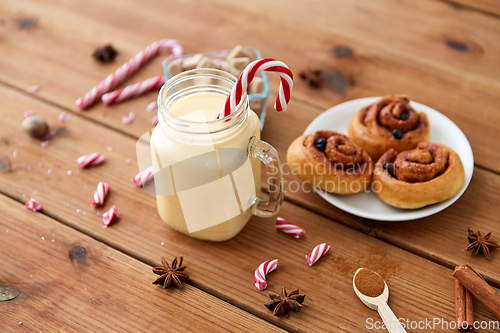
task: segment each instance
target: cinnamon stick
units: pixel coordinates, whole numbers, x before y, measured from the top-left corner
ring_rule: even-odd
[[[472,294],[470,291],[466,290],[466,319],[468,326],[467,328],[471,333],[474,329],[474,316],[473,299]]]
[[[475,296],[487,307],[491,310],[496,317],[500,318],[500,295],[468,264],[465,265],[457,266],[454,272],[454,277],[470,292]]]
[[[474,323],[473,302],[472,295],[456,278],[454,279],[455,285],[455,306],[456,320],[459,326],[459,332],[471,332],[474,328]]]

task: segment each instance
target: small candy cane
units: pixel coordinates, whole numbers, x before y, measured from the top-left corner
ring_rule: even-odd
[[[162,76],[157,76],[138,83],[133,84],[121,89],[104,94],[101,98],[104,104],[108,105],[112,105],[134,97],[140,96],[148,92],[160,89],[165,82],[165,76],[161,75]]]
[[[67,113],[63,112],[60,113],[58,118],[60,122],[65,123],[69,120],[69,115]]]
[[[311,266],[315,263],[323,256],[329,251],[330,247],[328,244],[324,243],[317,245],[314,249],[305,256],[309,265],[310,266]]]
[[[119,215],[118,209],[113,205],[111,208],[102,215],[103,216],[104,228],[105,228],[110,225],[117,220],[117,219]]]
[[[305,230],[288,222],[279,216],[276,221],[275,225],[277,229],[283,231],[283,232],[292,236],[298,239],[302,237],[305,233]]]
[[[266,289],[267,285],[266,276],[269,273],[273,271],[277,268],[278,260],[279,259],[273,259],[275,260],[270,260],[266,261],[259,265],[254,274],[254,283],[258,290],[262,290]]]
[[[42,205],[36,200],[34,199],[30,199],[29,201],[25,203],[25,207],[32,210],[32,211],[36,212],[41,210],[42,209]]]
[[[147,181],[152,177],[153,177],[153,167],[151,166],[140,172],[132,179],[132,182],[138,187],[144,186]]]
[[[277,111],[286,111],[287,105],[290,99],[290,95],[293,87],[293,74],[285,63],[272,59],[266,58],[251,62],[241,73],[237,81],[233,86],[230,94],[226,100],[224,107],[216,118],[218,119],[223,118],[232,114],[241,100],[241,98],[245,91],[256,75],[261,73],[263,71],[270,71],[279,73],[281,82],[280,81],[279,92],[274,106]]]
[[[98,165],[102,163],[105,159],[104,155],[100,153],[97,152],[92,154],[82,156],[77,159],[77,162],[80,168],[87,168],[89,167]]]
[[[91,106],[106,93],[122,82],[160,52],[166,50],[170,50],[172,53],[171,58],[176,58],[183,54],[183,48],[177,41],[164,39],[154,42],[141,51],[98,84],[97,86],[93,88],[82,97],[77,100],[75,104],[78,109],[83,110]]]
[[[109,186],[108,183],[104,182],[99,182],[93,197],[92,205],[96,205],[100,206],[103,205],[109,190]]]

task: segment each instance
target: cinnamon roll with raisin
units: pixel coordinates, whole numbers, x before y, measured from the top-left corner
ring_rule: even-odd
[[[405,209],[414,209],[444,201],[456,195],[460,190],[464,182],[465,173],[461,159],[455,151],[444,145],[436,143],[420,142],[416,149],[403,151],[399,153],[392,149],[383,154],[376,164],[373,179],[373,188],[381,200],[392,206]]]
[[[291,169],[293,174],[305,181],[309,181],[314,187],[318,187],[329,192],[340,194],[350,194],[359,192],[364,190],[370,183],[373,171],[373,162],[368,154],[348,137],[342,134],[331,131],[318,131],[313,134],[307,135],[303,135],[294,140],[290,146],[287,153],[287,161]]]
[[[352,138],[356,143],[366,150],[373,160],[378,160],[383,153],[390,149],[394,149],[398,152],[415,148],[419,142],[425,142],[430,140],[430,125],[426,114],[422,112],[419,113],[410,106],[408,98],[404,95],[385,96],[380,100],[365,107],[358,111],[352,118],[348,127],[348,136]]]

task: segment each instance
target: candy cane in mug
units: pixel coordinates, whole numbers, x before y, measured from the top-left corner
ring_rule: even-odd
[[[223,118],[232,114],[241,100],[241,98],[245,91],[256,75],[264,71],[277,72],[280,76],[280,81],[279,92],[274,106],[277,111],[286,111],[287,105],[290,99],[290,95],[293,87],[293,75],[292,73],[286,64],[280,61],[268,58],[252,61],[242,72],[233,87],[229,95],[223,108],[216,119]]]
[[[113,73],[109,75],[102,81],[83,96],[76,101],[75,104],[78,109],[83,110],[91,106],[106,93],[122,82],[160,52],[166,50],[170,50],[172,53],[171,58],[175,58],[181,56],[183,53],[183,48],[177,41],[164,39],[162,40],[156,41],[149,45],[120,67]]]
[[[298,239],[302,237],[305,233],[305,230],[295,225],[291,224],[279,216],[276,221],[275,225],[277,229],[283,231],[283,232],[292,236]]]
[[[266,276],[269,273],[273,271],[277,268],[278,260],[279,259],[273,259],[275,260],[270,260],[266,261],[259,265],[254,274],[254,283],[258,290],[262,290],[266,289],[267,285]]]
[[[324,243],[317,245],[314,249],[305,256],[309,265],[310,266],[311,266],[315,263],[323,256],[329,251],[330,247],[328,244]]]
[[[93,197],[92,205],[103,205],[104,202],[109,191],[109,187],[108,183],[104,182],[99,182]]]

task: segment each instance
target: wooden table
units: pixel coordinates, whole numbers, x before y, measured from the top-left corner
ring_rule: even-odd
[[[19,0],[0,3],[0,161],[11,165],[10,171],[0,173],[0,288],[17,288],[21,295],[10,301],[0,302],[0,332],[223,331],[364,332],[367,319],[378,320],[378,315],[359,302],[352,289],[352,277],[357,267],[388,268],[384,277],[391,288],[390,305],[398,317],[416,321],[437,318],[454,321],[453,267],[469,262],[495,287],[500,287],[500,251],[493,251],[491,261],[466,251],[468,226],[493,232],[493,239],[500,240],[500,113],[497,108],[500,103],[500,2],[493,0],[418,1],[404,0],[298,1],[154,0],[62,1]],[[288,191],[280,215],[308,230],[306,236],[298,241],[274,229],[274,220],[253,219],[235,239],[221,243],[202,242],[174,231],[159,220],[154,196],[134,187],[130,180],[137,172],[135,145],[137,138],[151,128],[151,114],[143,110],[156,96],[156,92],[110,108],[99,104],[84,112],[75,111],[74,101],[126,60],[150,43],[163,38],[178,39],[189,53],[226,49],[238,44],[258,47],[265,55],[285,61],[296,75],[307,66],[319,67],[334,80],[321,89],[313,89],[297,78],[287,114],[272,112],[271,97],[263,137],[284,156],[289,143],[322,111],[343,101],[361,97],[403,93],[444,113],[462,129],[472,144],[476,163],[472,182],[463,196],[449,208],[433,216],[410,222],[393,223],[364,220],[331,206],[314,193]],[[286,318],[276,318],[263,305],[269,296],[253,287],[253,272],[263,260],[279,258],[279,269],[269,277],[269,291],[298,288],[307,295],[302,310]],[[171,259],[182,254],[191,278],[182,290],[163,289],[150,283],[156,278],[151,270],[163,257]],[[45,118],[53,128],[65,126],[67,133],[52,140],[46,149],[21,130],[22,113],[28,109]],[[107,180],[112,190],[106,204],[119,206],[121,217],[117,225],[102,229],[101,210],[88,205],[97,182]],[[99,64],[90,56],[95,47],[111,42],[120,53],[120,61],[106,65]],[[108,162],[91,170],[77,169],[76,157],[96,151],[105,152]],[[302,257],[321,241],[331,245],[330,253],[310,268]],[[159,74],[162,57],[158,57],[128,83]],[[476,320],[498,320],[478,301],[475,305]],[[43,204],[43,211],[35,214],[22,206],[32,195]],[[132,125],[122,124],[121,118],[134,110],[136,118]],[[36,19],[33,27],[20,27],[18,19]],[[70,121],[63,125],[57,120],[61,111],[70,114]],[[277,92],[277,77],[271,76],[272,97]],[[29,95],[28,88],[36,83],[41,90]],[[434,332],[455,331],[436,327]],[[297,179],[289,174],[287,182]]]

